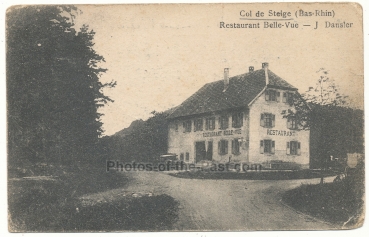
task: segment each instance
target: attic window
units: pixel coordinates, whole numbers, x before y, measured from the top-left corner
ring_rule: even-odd
[[[278,92],[274,90],[266,90],[265,95],[265,100],[268,101],[279,101],[280,96],[280,92]]]
[[[294,94],[290,92],[285,92],[284,91],[283,96],[282,102],[287,103],[292,105],[293,104],[293,100]]]

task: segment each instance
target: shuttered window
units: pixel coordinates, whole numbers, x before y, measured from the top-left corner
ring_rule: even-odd
[[[203,119],[201,118],[197,119],[195,119],[194,122],[194,129],[195,133],[197,131],[202,131],[203,129]]]
[[[265,100],[268,101],[277,101],[277,103],[280,99],[280,92],[278,92],[274,90],[266,90],[265,93]]]
[[[186,152],[186,157],[185,158],[186,160],[184,161],[189,162],[189,152]]]
[[[287,120],[287,128],[289,129],[296,130],[298,127],[297,119],[294,117],[288,117]]]
[[[229,119],[227,115],[222,115],[224,116],[220,116],[219,119],[219,128],[223,130],[228,128],[229,126]]]
[[[239,139],[233,139],[232,142],[232,154],[238,155],[239,153],[240,155],[240,144]]]
[[[275,152],[275,141],[266,139],[267,140],[261,140],[260,143],[260,153],[263,154],[274,154]]]
[[[294,93],[288,92],[283,92],[282,102],[284,103],[288,103],[288,104],[292,105],[294,101]]]
[[[228,154],[228,141],[226,140],[222,140],[218,142],[218,152],[221,156],[222,155]]]
[[[186,120],[188,121],[183,122],[183,131],[184,133],[189,132],[191,132],[192,127],[192,123],[191,120]]]
[[[206,118],[205,129],[208,130],[214,130],[215,128],[215,117],[210,117],[212,118]]]
[[[289,141],[291,142],[287,142],[286,153],[288,155],[301,155],[301,143],[297,141]]]
[[[263,113],[262,115],[261,113],[260,122],[260,126],[268,128],[271,128],[275,126],[275,115],[270,113]]]
[[[239,128],[243,126],[243,113],[241,112],[236,112],[238,113],[233,113],[232,116],[232,127],[235,128]]]

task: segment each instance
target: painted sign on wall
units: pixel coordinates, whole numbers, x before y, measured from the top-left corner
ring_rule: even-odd
[[[203,137],[207,137],[222,136],[226,136],[230,135],[241,134],[242,132],[242,130],[240,129],[237,129],[233,130],[228,130],[213,132],[207,132],[203,133]]]
[[[291,131],[279,130],[275,130],[267,129],[267,135],[283,136],[293,136],[295,135],[295,131]]]

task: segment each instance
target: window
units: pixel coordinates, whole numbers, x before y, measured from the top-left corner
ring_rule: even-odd
[[[243,126],[243,113],[241,112],[237,112],[238,113],[234,113],[232,116],[232,127],[235,128],[239,128]]]
[[[266,90],[265,95],[265,100],[268,101],[279,101],[280,96],[280,92],[278,92],[274,90]]]
[[[180,160],[183,161],[184,161],[184,153],[181,153],[180,156]]]
[[[268,128],[271,128],[275,126],[275,115],[270,113],[264,113],[262,114],[261,115],[260,122],[260,126]]]
[[[214,130],[215,128],[215,117],[210,117],[212,118],[206,118],[206,125],[205,123],[206,130]]]
[[[189,152],[186,152],[186,162],[189,162]]]
[[[175,126],[174,124],[175,128],[175,131],[178,132],[178,122],[175,122]]]
[[[188,121],[183,122],[183,132],[191,132],[192,126],[191,120],[186,120]]]
[[[287,144],[286,151],[287,155],[300,155],[301,153],[301,146],[300,142],[296,141],[289,141],[291,142],[287,142]]]
[[[240,144],[239,139],[236,139],[232,140],[232,154],[238,155],[239,153],[240,155]]]
[[[218,142],[218,152],[221,156],[222,155],[228,154],[228,141],[226,140],[222,140]]]
[[[224,115],[220,117],[219,120],[220,129],[222,129],[223,130],[228,128],[229,124],[229,119],[227,115]]]
[[[290,92],[285,92],[284,91],[283,96],[282,102],[291,104],[291,105],[293,104],[293,100],[294,94]]]
[[[292,129],[294,130],[298,128],[298,123],[296,118],[294,117],[288,117],[287,120],[287,127],[288,129]]]
[[[194,122],[194,129],[195,133],[197,131],[202,131],[203,129],[203,120],[201,117],[200,119],[196,119]]]
[[[260,143],[260,153],[263,154],[274,154],[275,152],[275,141],[271,140],[261,140]]]

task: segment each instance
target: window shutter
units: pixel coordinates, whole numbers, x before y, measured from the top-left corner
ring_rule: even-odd
[[[187,132],[186,131],[185,121],[184,123],[183,121],[183,133]]]
[[[228,141],[224,141],[224,154],[228,154]]]
[[[274,154],[275,152],[275,141],[271,141],[271,153]]]
[[[235,146],[235,140],[232,140],[232,154],[235,154],[236,151]]]
[[[287,128],[290,129],[291,129],[291,119],[289,116],[287,119]]]
[[[288,156],[290,153],[290,142],[287,142],[286,153]]]
[[[198,131],[197,130],[197,125],[196,127],[197,123],[196,118],[194,121],[194,132]]]
[[[260,126],[265,127],[264,114],[261,114],[260,122]]]
[[[269,92],[267,89],[265,92],[265,100],[268,101],[269,101]]]
[[[282,102],[285,103],[287,102],[287,95],[284,91],[283,96]]]
[[[222,116],[220,116],[218,120],[218,123],[219,129],[222,129],[222,125],[221,120],[222,120]]]
[[[280,102],[280,92],[277,92],[276,95],[276,101],[279,102]]]
[[[260,142],[260,153],[263,154],[264,152],[264,143],[262,139]]]
[[[236,116],[234,113],[232,116],[232,127],[235,127],[236,123],[235,124],[236,120],[235,122],[236,118]]]
[[[272,127],[276,126],[275,125],[275,115],[273,114],[271,115],[272,119]]]
[[[221,141],[218,141],[218,154],[221,154]]]
[[[297,155],[301,155],[301,146],[300,142],[298,142],[297,153]]]

